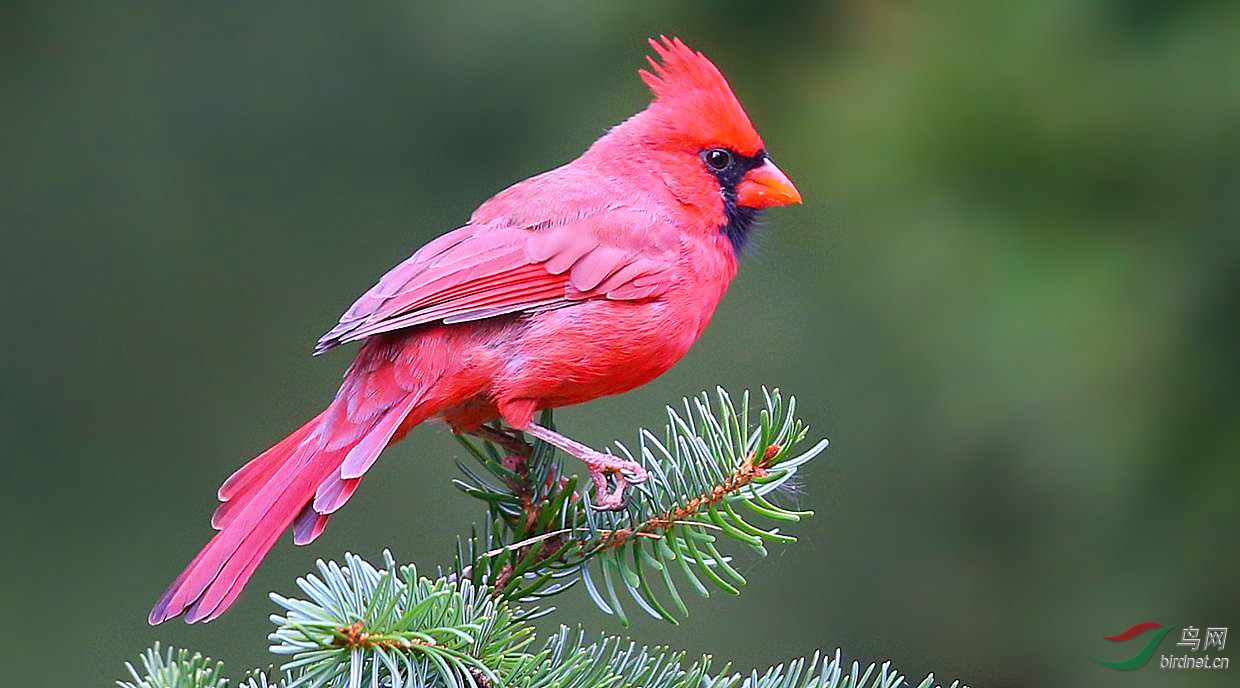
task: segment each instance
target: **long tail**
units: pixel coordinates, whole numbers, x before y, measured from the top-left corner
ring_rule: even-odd
[[[339,401],[232,474],[217,491],[221,503],[212,518],[212,526],[219,531],[171,584],[152,609],[147,620],[153,625],[185,613],[187,623],[210,620],[219,616],[234,602],[249,578],[283,531],[293,524],[295,544],[307,544],[319,536],[331,514],[341,507],[352,495],[360,479],[382,450],[402,433],[426,418],[417,407],[417,394],[411,394],[361,421],[347,419]]]

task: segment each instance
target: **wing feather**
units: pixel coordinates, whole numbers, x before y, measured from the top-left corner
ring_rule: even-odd
[[[676,230],[669,224],[635,213],[610,212],[570,223],[547,226],[468,225],[434,239],[387,273],[345,312],[337,325],[317,342],[316,354],[339,344],[398,329],[439,322],[450,324],[559,307],[585,299],[643,300],[657,297],[669,287],[680,249]]]

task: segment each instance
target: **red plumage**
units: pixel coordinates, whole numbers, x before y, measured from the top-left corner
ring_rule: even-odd
[[[220,488],[212,525],[219,531],[169,587],[149,614],[153,624],[184,614],[189,622],[214,619],[230,605],[278,536],[292,525],[297,545],[315,540],[334,511],[345,504],[381,451],[426,419],[442,419],[456,432],[469,432],[497,418],[520,430],[549,433],[530,421],[539,409],[573,404],[631,389],[659,376],[680,359],[702,332],[737,268],[737,252],[758,209],[801,201],[796,189],[767,158],[763,145],[726,81],[711,62],[676,39],[650,41],[659,59],[640,74],[657,96],[649,107],[611,130],[575,161],[514,185],[483,204],[464,226],[433,240],[379,279],[319,341],[316,354],[344,342],[364,340],[333,402],[322,413],[238,470]],[[602,473],[630,468],[550,432],[551,441],[586,460],[602,497]],[[604,504],[615,508],[624,481]]]

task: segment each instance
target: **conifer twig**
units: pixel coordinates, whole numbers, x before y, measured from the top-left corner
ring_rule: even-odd
[[[711,587],[736,594],[744,580],[718,546],[730,542],[764,555],[767,544],[794,542],[795,537],[760,522],[794,523],[812,513],[778,506],[767,498],[794,477],[800,467],[826,449],[825,439],[796,454],[808,431],[795,416],[795,400],[765,389],[754,418],[747,393],[736,403],[721,389],[712,398],[702,394],[669,411],[663,436],[642,430],[635,454],[617,442],[615,450],[648,467],[652,476],[621,513],[591,510],[588,495],[577,492],[577,477],[565,474],[555,449],[498,426],[486,426],[479,441],[460,438],[475,464],[459,464],[464,475],[456,486],[486,504],[485,521],[459,541],[452,567],[431,579],[384,551],[382,567],[348,553],[343,564],[319,561],[315,572],[296,580],[303,598],[270,595],[282,612],[272,616],[271,652],[288,658],[279,671],[250,671],[235,688],[383,687],[474,688],[621,688],[897,688],[905,679],[888,665],[845,665],[838,650],[744,675],[704,657],[689,662],[684,654],[611,636],[591,637],[567,627],[539,643],[529,620],[554,610],[529,606],[565,591],[580,580],[598,607],[627,621],[621,600],[628,597],[649,614],[675,623],[688,612],[677,582],[705,595]],[[122,688],[232,688],[218,664],[200,655],[156,646],[141,656],[142,670],[126,664],[132,681],[117,681]],[[929,674],[916,688],[932,688],[935,676]],[[552,415],[545,411],[539,422],[551,428]]]

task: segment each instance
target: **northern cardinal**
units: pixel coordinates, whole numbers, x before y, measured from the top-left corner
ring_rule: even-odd
[[[364,340],[332,403],[324,411],[231,475],[220,488],[212,525],[218,532],[167,589],[148,615],[153,625],[185,613],[187,622],[212,620],[228,608],[279,535],[292,525],[296,545],[314,541],[335,511],[345,504],[382,450],[428,419],[442,419],[453,431],[503,439],[489,422],[498,420],[581,459],[588,467],[600,508],[621,508],[626,486],[646,479],[644,467],[589,448],[532,421],[535,412],[628,391],[662,374],[682,357],[703,331],[736,271],[738,258],[762,209],[801,202],[799,192],[772,160],[722,74],[707,58],[674,38],[649,41],[658,57],[638,73],[655,95],[649,107],[610,130],[575,161],[513,185],[479,206],[466,224],[431,241],[383,276],[318,342],[316,354],[346,342]]]

